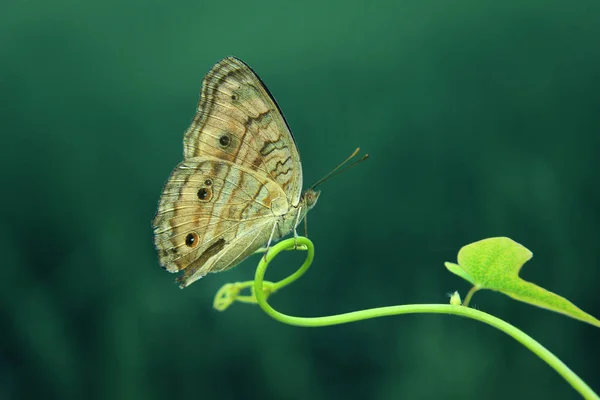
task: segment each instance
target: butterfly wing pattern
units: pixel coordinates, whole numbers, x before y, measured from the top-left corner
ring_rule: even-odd
[[[184,159],[210,155],[241,165],[268,177],[281,187],[292,204],[297,205],[301,197],[302,181],[302,172],[300,158],[291,132],[275,100],[258,76],[242,61],[233,57],[228,57],[216,64],[206,76],[203,83],[198,110],[193,122],[184,137]]]
[[[293,230],[312,205],[306,206],[301,193],[302,175],[300,159],[294,140],[285,120],[274,99],[257,75],[243,61],[229,56],[217,63],[204,78],[197,112],[184,137],[184,161],[175,168],[164,187],[153,223],[155,244],[161,265],[170,272],[185,271],[178,279],[181,287],[185,287],[210,272],[217,272],[233,267],[273,239],[277,239]]]

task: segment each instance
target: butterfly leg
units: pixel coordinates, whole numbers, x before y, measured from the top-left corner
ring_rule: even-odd
[[[302,215],[302,208],[300,205],[297,215],[296,220],[294,226],[294,250],[297,250],[298,248],[297,239],[298,237],[297,230],[296,228],[299,223],[300,216]]]
[[[307,224],[307,217],[308,213],[307,212],[304,218],[304,231],[305,237],[308,237]]]
[[[264,259],[266,262],[266,258],[270,247],[270,245],[274,236],[275,231],[277,227],[277,221],[276,221],[273,226],[273,228],[270,236],[264,251]]]

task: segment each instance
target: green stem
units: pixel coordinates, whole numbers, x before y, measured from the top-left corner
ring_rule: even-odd
[[[481,288],[477,286],[473,286],[468,292],[463,303],[463,306],[468,307],[470,303],[471,299],[475,292],[479,290]]]
[[[434,304],[420,304],[382,307],[322,317],[299,317],[287,315],[279,312],[274,309],[267,303],[265,294],[262,289],[264,276],[269,263],[279,252],[294,246],[294,239],[290,239],[281,242],[270,248],[266,258],[261,258],[255,274],[254,287],[254,292],[257,302],[264,311],[273,318],[286,324],[304,327],[320,327],[348,323],[373,318],[403,314],[426,313],[452,314],[477,320],[499,329],[519,342],[543,360],[556,371],[577,391],[586,399],[593,399],[600,400],[598,396],[590,387],[559,359],[547,349],[531,337],[515,327],[500,319],[478,310],[458,305]],[[277,283],[282,287],[292,282],[303,274],[310,266],[314,257],[314,247],[311,241],[304,237],[297,237],[297,242],[307,246],[307,255],[303,264],[293,275]]]

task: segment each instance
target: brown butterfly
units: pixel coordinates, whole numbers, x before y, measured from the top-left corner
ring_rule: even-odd
[[[197,112],[184,137],[184,161],[174,169],[164,187],[153,223],[155,244],[161,265],[170,272],[185,271],[178,279],[182,289],[210,272],[218,272],[233,267],[262,247],[293,231],[316,202],[321,192],[309,189],[302,193],[302,168],[297,148],[289,128],[272,95],[248,65],[233,56],[217,62],[204,78]]]

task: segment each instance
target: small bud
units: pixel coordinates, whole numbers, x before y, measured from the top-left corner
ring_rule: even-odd
[[[462,305],[462,301],[459,293],[457,292],[459,291],[456,291],[450,295],[450,304],[453,305]]]

